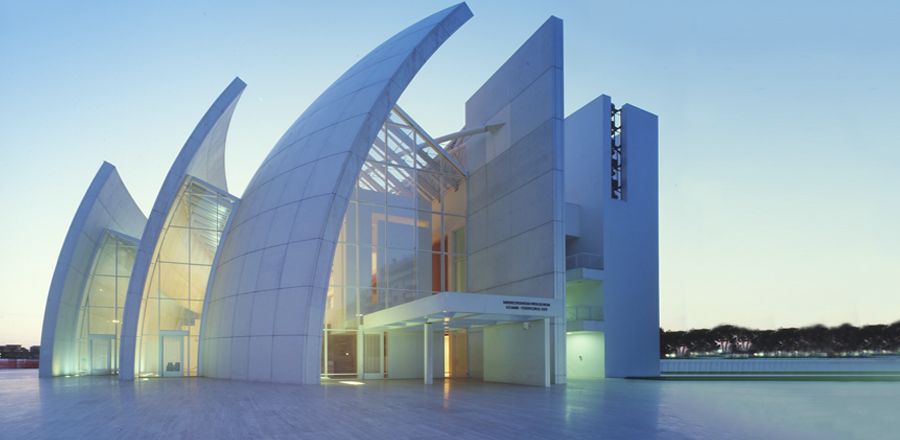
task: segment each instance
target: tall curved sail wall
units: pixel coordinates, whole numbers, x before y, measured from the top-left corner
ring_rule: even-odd
[[[227,193],[224,165],[224,149],[229,124],[236,104],[246,85],[236,77],[210,107],[190,136],[167,174],[142,235],[126,300],[120,360],[120,378],[127,380],[139,376],[170,376],[197,375],[199,332],[204,299],[211,266],[222,231],[236,199]]]
[[[416,73],[439,46],[472,15],[467,6],[460,4],[438,12],[411,26],[376,48],[353,66],[333,84],[302,114],[277,143],[248,186],[225,238],[211,287],[202,346],[203,353],[202,376],[296,383],[319,383],[322,329],[325,300],[335,247],[348,202],[366,157],[382,125],[402,92]]]
[[[48,296],[44,319],[41,343],[40,377],[66,375],[115,373],[118,365],[118,351],[124,298],[132,266],[137,239],[144,227],[146,219],[131,197],[113,165],[104,162],[93,179],[72,221],[57,262]]]

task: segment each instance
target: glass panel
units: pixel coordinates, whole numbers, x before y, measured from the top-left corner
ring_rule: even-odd
[[[360,313],[358,309],[359,299],[358,297],[359,293],[359,289],[352,287],[344,287],[344,313],[345,319],[343,328],[354,329],[358,327],[358,314]]]
[[[122,315],[122,308],[127,290],[127,285],[134,260],[134,251],[136,240],[106,230],[103,235],[94,254],[87,280],[84,285],[74,327],[74,334],[67,332],[66,341],[61,344],[72,348],[66,355],[72,357],[71,368],[66,370],[64,374],[116,374],[116,369],[118,352],[115,348],[118,344]]]
[[[182,198],[177,201],[171,216],[169,224],[172,226],[185,227],[189,227],[190,215],[190,207],[188,201]]]
[[[117,300],[116,307],[124,307],[126,301],[127,293],[128,286],[130,281],[130,277],[117,277],[116,286],[116,294]]]
[[[343,305],[344,295],[344,288],[340,286],[330,286],[327,292],[325,307],[325,328],[343,328],[345,318]]]
[[[356,243],[357,241],[357,204],[353,202],[348,203],[348,204],[342,229],[340,234],[339,241],[343,242]]]
[[[101,246],[94,268],[94,273],[102,275],[110,275],[114,276],[116,273],[116,247],[114,241],[112,242]]]
[[[432,238],[431,239],[432,229],[432,220],[433,214],[428,212],[418,211],[416,213],[415,236],[415,248],[417,249],[426,250],[431,248]]]
[[[115,307],[116,295],[116,278],[112,276],[105,276],[97,275],[92,277],[88,291],[88,307]]]
[[[159,301],[156,297],[145,299],[142,323],[142,336],[157,334],[159,332],[160,306]]]
[[[161,236],[162,244],[159,251],[159,261],[181,263],[189,263],[189,258],[188,249],[189,229],[177,227],[171,227],[164,231]]]
[[[158,263],[160,288],[159,290],[160,298],[179,299],[188,299],[189,291],[189,272],[190,266],[186,264]]]
[[[417,253],[417,268],[416,272],[418,289],[427,292],[432,292],[439,291],[439,286],[437,282],[439,279],[439,254],[421,251]]]
[[[218,243],[220,232],[216,230],[196,229],[190,232],[191,236],[190,251],[190,263],[195,264],[211,264],[215,254]]]
[[[388,288],[397,289],[416,290],[415,258],[415,250],[395,249],[389,248],[387,252]]]
[[[111,366],[112,362],[111,358],[112,352],[111,346],[112,338],[91,338],[90,345],[91,354],[90,361],[91,374],[100,375],[111,374]]]
[[[116,324],[112,321],[116,320],[115,309],[113,308],[91,307],[89,313],[89,326],[88,330],[89,334],[103,334],[114,335],[116,332]]]
[[[193,336],[188,339],[188,345],[186,348],[187,352],[185,356],[186,359],[197,359],[199,352],[199,336]],[[188,366],[188,370],[185,372],[190,376],[196,376],[198,373],[198,362],[192,362]]]
[[[382,373],[383,359],[382,342],[383,336],[379,333],[375,334],[364,334],[364,372],[369,374],[376,373]]]
[[[414,170],[409,168],[404,168],[393,166],[388,166],[387,170],[388,174],[388,186],[387,201],[389,206],[396,206],[414,209],[416,201],[416,187]]]
[[[383,125],[363,166],[345,216],[333,262],[326,308],[326,325],[330,331],[355,328],[359,314],[367,314],[452,288],[461,291],[465,289],[465,244],[466,188],[464,178],[442,155],[435,147],[424,142],[427,136],[416,131],[410,123],[393,110]],[[331,353],[323,346],[323,371],[330,372]],[[330,340],[326,336],[323,342],[326,346]],[[445,218],[444,210],[452,214]]]
[[[445,244],[447,247],[447,251],[451,253],[465,253],[465,238],[464,231],[462,234],[462,248],[457,251],[457,248],[460,244],[450,239],[456,231],[464,230],[466,221],[464,217],[448,215],[444,215],[444,223]]]
[[[387,228],[387,247],[406,249],[412,250],[415,249],[415,220],[417,216],[415,211],[408,209],[396,208],[390,207],[388,211]]]
[[[324,345],[327,347],[326,360],[326,374],[331,375],[357,375],[357,335],[355,331],[329,331],[325,333],[327,340]]]
[[[384,222],[386,219],[386,214],[387,208],[383,205],[379,206],[360,204],[358,212],[359,218],[359,227],[358,231],[359,237],[359,243],[363,245],[384,245]]]
[[[417,173],[417,209],[424,211],[429,211],[438,212],[441,210],[440,185],[441,184],[440,175],[420,170]]]
[[[204,298],[210,274],[211,268],[210,266],[200,265],[190,265],[189,294],[191,300],[201,300]]]
[[[438,213],[432,214],[432,225],[430,243],[431,243],[429,251],[430,250],[434,252],[442,252],[445,248],[442,244],[442,215]]]
[[[136,250],[136,246],[129,244],[127,244],[119,240],[115,240],[117,243],[117,262],[116,274],[120,276],[130,276],[135,258]]]

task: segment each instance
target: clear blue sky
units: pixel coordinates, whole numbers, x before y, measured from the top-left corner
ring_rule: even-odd
[[[660,115],[661,318],[663,327],[679,329],[729,323],[763,328],[824,323],[885,323],[900,319],[900,196],[900,25],[900,4],[893,2],[781,1],[664,1],[654,2],[592,1],[470,1],[475,17],[441,48],[402,97],[401,105],[435,136],[461,127],[464,101],[551,13],[565,22],[566,113],[570,113],[602,92]],[[233,120],[226,159],[231,191],[239,195],[269,148],[307,105],[351,64],[388,36],[451,2],[411,0],[377,2],[33,2],[0,0],[0,294],[0,343],[38,344],[47,288],[67,226],[93,174],[104,159],[114,163],[142,209],[148,212],[166,171],[201,114],[236,74],[249,83]]]

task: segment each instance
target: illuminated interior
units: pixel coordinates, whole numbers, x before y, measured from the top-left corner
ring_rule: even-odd
[[[121,325],[126,294],[136,252],[137,240],[133,238],[107,230],[95,255],[79,309],[75,343],[77,364],[72,374],[85,375],[103,375],[116,374],[118,370],[118,353],[121,334]]]
[[[220,238],[235,201],[233,197],[193,177],[188,177],[181,188],[172,209],[168,214],[153,256],[141,303],[136,356],[137,374],[141,376],[197,376],[198,342],[201,318],[210,270]]]
[[[360,316],[440,292],[466,290],[466,180],[461,171],[440,151],[438,146],[403,112],[395,108],[383,125],[364,163],[346,212],[335,253],[325,307],[323,351],[323,376],[357,375],[357,329]],[[379,353],[387,350],[382,336],[366,334],[364,356],[368,359],[362,363],[366,373],[385,372]]]

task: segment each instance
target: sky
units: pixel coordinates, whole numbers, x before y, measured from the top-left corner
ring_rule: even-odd
[[[467,3],[476,15],[439,49],[400,99],[400,105],[434,136],[458,130],[463,124],[463,103],[551,14],[564,19],[566,115],[603,93],[617,104],[632,103],[660,116],[660,326],[667,329],[701,328],[727,323],[765,329],[788,326],[889,323],[900,320],[900,196],[900,80],[900,3],[816,1],[474,1]],[[453,3],[441,1],[191,2],[33,2],[0,0],[0,343],[38,344],[49,282],[70,221],[93,175],[104,159],[114,164],[140,207],[148,213],[167,170],[197,121],[235,75],[248,83],[230,128],[226,160],[230,192],[240,195],[258,165],[293,120],[339,75],[376,45],[408,25]]]

